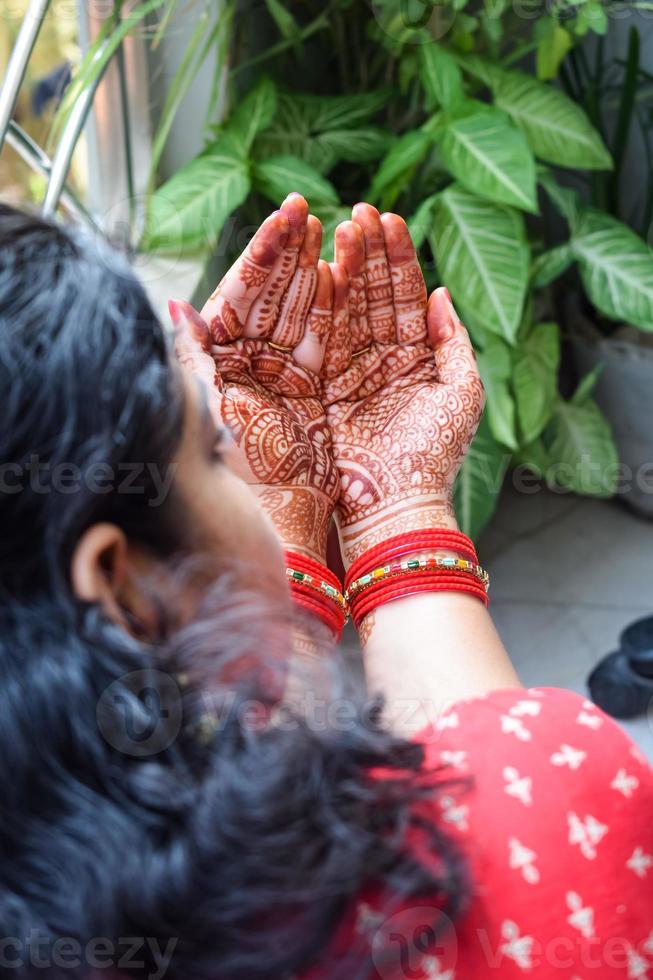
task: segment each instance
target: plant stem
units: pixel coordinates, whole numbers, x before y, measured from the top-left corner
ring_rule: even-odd
[[[615,216],[619,216],[620,198],[620,185],[625,154],[628,143],[636,92],[638,75],[640,52],[639,34],[636,28],[632,27],[629,33],[629,40],[626,71],[623,86],[621,103],[615,130],[614,145],[614,170],[609,183],[609,198],[611,211]]]

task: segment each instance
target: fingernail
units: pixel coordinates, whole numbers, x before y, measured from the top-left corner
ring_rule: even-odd
[[[169,300],[168,303],[168,308],[170,316],[172,320],[175,324],[179,322],[183,317],[183,313],[180,305],[177,301]]]
[[[453,305],[451,295],[447,287],[443,287],[444,289],[445,294],[450,305]]]

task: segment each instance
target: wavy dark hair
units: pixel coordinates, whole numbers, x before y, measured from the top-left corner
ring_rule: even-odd
[[[90,236],[0,205],[0,387],[4,402],[0,446],[0,977],[88,977],[111,961],[121,977],[167,976],[173,980],[254,980],[286,977],[319,962],[326,976],[352,979],[370,973],[369,952],[354,947],[344,956],[331,953],[334,929],[363,886],[375,883],[393,902],[409,896],[438,896],[449,917],[459,912],[466,886],[463,863],[436,825],[425,828],[434,861],[417,860],[405,846],[406,831],[419,823],[414,803],[435,790],[423,769],[423,750],[384,731],[378,704],[343,729],[320,729],[297,716],[291,725],[246,723],[237,707],[254,693],[265,703],[265,690],[254,675],[230,694],[229,707],[216,707],[216,666],[251,650],[253,622],[274,614],[259,596],[234,594],[223,575],[209,591],[193,623],[176,630],[163,621],[155,642],[133,638],[71,592],[68,569],[72,550],[82,531],[97,521],[112,521],[164,559],[183,550],[174,486],[162,504],[153,472],[165,473],[180,442],[184,409],[179,373],[147,296],[121,257]],[[130,466],[130,492],[120,492],[106,478]],[[126,722],[147,737],[142,752],[127,744]],[[142,937],[148,941],[126,949],[124,937]]]

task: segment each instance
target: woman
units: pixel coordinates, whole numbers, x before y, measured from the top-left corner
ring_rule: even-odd
[[[522,690],[486,610],[486,582],[471,543],[456,532],[451,487],[480,417],[483,395],[469,340],[443,288],[429,299],[404,221],[360,204],[336,233],[336,262],[319,262],[321,228],[299,195],[291,195],[261,228],[200,313],[180,302],[171,306],[182,369],[177,368],[142,289],[116,255],[72,232],[0,207],[0,368],[5,399],[1,507],[0,774],[0,956],[2,976],[166,976],[171,978],[400,977],[645,977],[653,967],[652,771],[611,720],[568,691]],[[371,693],[385,701],[357,701],[343,684],[332,645],[344,619],[339,585],[325,567],[327,533],[334,510]]]

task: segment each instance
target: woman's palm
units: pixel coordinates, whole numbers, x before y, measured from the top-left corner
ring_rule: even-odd
[[[359,204],[353,214],[363,233],[353,224],[342,226],[337,239],[337,259],[347,267],[351,280],[349,319],[334,351],[330,340],[325,360],[325,400],[341,488],[337,512],[346,557],[351,560],[377,542],[402,531],[453,523],[451,499],[454,480],[477,426],[483,406],[483,391],[468,338],[462,326],[436,353],[428,335],[426,288],[406,225],[397,215],[384,215],[381,220],[374,208]],[[438,316],[437,306],[449,302],[444,290],[433,295],[430,315]]]
[[[324,552],[329,522],[338,493],[338,476],[335,470],[318,374],[333,316],[334,291],[331,271],[327,263],[318,262],[322,229],[316,219],[306,218],[306,201],[294,194],[277,215],[271,215],[199,313],[184,305],[187,328],[177,334],[177,349],[181,360],[207,382],[210,405],[217,422],[229,429],[235,444],[230,457],[234,469],[254,489],[285,543],[321,556]]]

